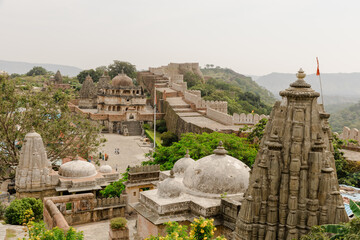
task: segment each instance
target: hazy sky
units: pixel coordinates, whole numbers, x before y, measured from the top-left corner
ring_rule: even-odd
[[[0,60],[19,61],[71,65],[86,69],[109,64],[115,59],[128,61],[136,65],[138,69],[146,69],[150,66],[166,65],[170,62],[199,62],[202,66],[209,63],[223,67],[228,67],[244,74],[262,75],[272,72],[296,72],[300,66],[309,74],[316,71],[316,55],[320,60],[320,71],[325,72],[360,72],[360,0],[337,1],[331,0],[221,0],[96,0],[0,0]]]

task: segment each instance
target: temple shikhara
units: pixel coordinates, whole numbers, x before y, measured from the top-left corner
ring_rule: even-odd
[[[322,105],[317,104],[317,98],[321,95],[314,91],[309,84],[304,81],[306,75],[301,68],[297,74],[297,81],[291,84],[289,89],[279,92],[283,99],[276,103],[273,109],[260,145],[259,150],[250,178],[249,187],[246,192],[236,224],[235,239],[249,240],[254,239],[297,239],[308,232],[311,227],[316,225],[342,223],[349,220],[344,208],[343,200],[340,194],[333,153],[332,134],[328,122],[329,114],[325,113]]]

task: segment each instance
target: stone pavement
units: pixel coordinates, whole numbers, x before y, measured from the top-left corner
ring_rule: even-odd
[[[347,160],[354,161],[360,161],[360,152],[353,151],[349,150],[341,149],[341,150],[344,154],[344,156]]]
[[[109,226],[110,220],[104,220],[104,221],[88,223],[86,224],[72,226],[78,231],[83,231],[84,235],[84,240],[108,240],[109,238]],[[128,223],[127,223],[129,230],[129,232],[130,240],[134,239],[133,235],[135,231],[136,218],[135,216],[128,219],[127,217]]]
[[[103,134],[107,141],[105,144],[105,146],[100,149],[103,154],[105,153],[109,155],[108,161],[100,161],[101,164],[107,164],[111,166],[115,169],[117,168],[120,173],[123,173],[129,165],[131,166],[140,165],[142,161],[149,160],[145,157],[145,153],[148,153],[151,149],[148,145],[143,145],[143,143],[140,136],[125,136],[117,134]],[[119,148],[120,155],[115,154],[115,148]],[[98,153],[96,157],[99,157]]]
[[[23,231],[23,227],[18,225],[11,225],[1,222],[0,225],[0,240],[15,240],[19,238],[21,239],[25,237],[25,232]],[[7,231],[8,232],[8,236],[6,239]]]

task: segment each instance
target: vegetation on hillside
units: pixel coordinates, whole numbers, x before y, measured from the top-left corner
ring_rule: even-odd
[[[239,113],[250,113],[252,112],[260,114],[269,114],[271,110],[271,105],[274,101],[273,96],[266,90],[261,88],[253,81],[249,78],[235,72],[229,69],[215,68],[210,69],[202,69],[206,79],[205,83],[201,77],[193,73],[186,73],[184,76],[184,81],[186,81],[190,90],[200,90],[204,100],[220,101],[224,101],[228,102],[228,110],[229,114]]]
[[[11,202],[10,206],[6,208],[5,213],[5,219],[6,223],[16,225],[22,225],[24,219],[30,220],[35,221],[39,221],[42,219],[43,215],[43,204],[41,200],[40,199],[30,198],[24,198],[20,199],[17,199]],[[29,214],[32,216],[27,216]]]
[[[360,102],[355,104],[354,104],[346,108],[344,108],[336,112],[331,114],[329,121],[333,131],[341,133],[344,126],[351,128],[356,128],[360,129]]]
[[[205,133],[201,134],[187,133],[182,135],[181,140],[177,142],[173,142],[171,146],[167,147],[164,146],[158,147],[153,155],[153,160],[142,163],[145,164],[160,164],[161,170],[170,170],[177,160],[184,157],[188,148],[190,157],[197,160],[208,155],[213,154],[213,152],[217,147],[221,140],[224,144],[224,148],[228,151],[228,155],[232,156],[240,160],[249,166],[253,164],[257,153],[256,146],[250,143],[244,138],[240,138],[234,134],[227,134],[214,132],[212,133]]]
[[[259,86],[256,82],[251,79],[251,77],[247,77],[232,70],[227,68],[215,67],[217,68],[205,68],[201,69],[202,72],[206,79],[208,77],[223,81],[232,85],[239,86],[244,93],[249,92],[256,95],[260,97],[261,101],[272,106],[276,99],[273,94],[269,91],[263,87]]]

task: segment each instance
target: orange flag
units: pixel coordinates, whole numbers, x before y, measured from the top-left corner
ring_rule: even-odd
[[[316,57],[317,63],[317,70],[316,75],[319,76],[320,74],[319,68],[319,64],[318,57]]]

